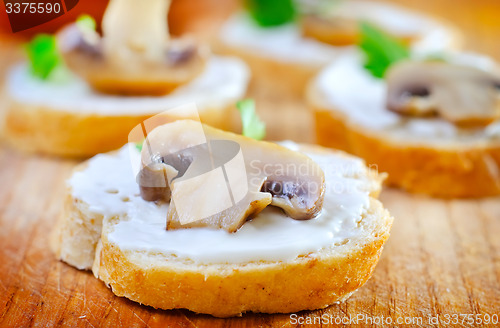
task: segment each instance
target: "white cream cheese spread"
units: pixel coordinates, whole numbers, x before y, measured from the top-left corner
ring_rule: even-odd
[[[367,177],[367,169],[361,160],[351,157],[344,157],[330,153],[320,154],[307,154],[320,165],[325,172],[326,190],[322,212],[314,219],[302,221],[291,219],[276,208],[270,206],[234,233],[206,228],[166,230],[166,216],[168,205],[160,205],[142,200],[133,172],[131,161],[140,161],[139,153],[134,146],[124,146],[117,154],[100,154],[89,160],[88,165],[84,170],[75,173],[68,181],[73,196],[89,204],[90,210],[104,215],[105,219],[114,216],[122,217],[107,237],[109,242],[115,244],[122,250],[159,252],[203,264],[222,263],[242,263],[256,261],[286,261],[337,244],[342,244],[351,237],[360,235],[362,227],[358,224],[368,207],[373,184]],[[284,145],[292,149],[299,149],[293,142],[285,142]]]
[[[329,63],[340,53],[345,50],[352,51],[353,46],[341,47],[329,45],[310,38],[303,37],[299,26],[294,23],[290,23],[275,27],[260,27],[247,14],[237,13],[228,19],[222,27],[219,34],[219,39],[226,45],[242,48],[249,52],[260,56],[287,62],[319,67],[323,66]],[[394,5],[369,1],[343,1],[335,9],[339,14],[359,20],[368,20],[378,25],[396,35],[402,36],[415,35],[417,39],[412,46],[412,51],[424,53],[435,52],[453,48],[455,40],[455,36],[453,32],[442,24],[430,18]]]
[[[259,27],[248,15],[241,13],[229,18],[225,23],[221,29],[219,37],[222,42],[230,46],[240,47],[250,52],[263,57],[267,57],[285,62],[296,63],[316,67],[321,67],[329,63],[338,53],[339,48],[328,45],[315,40],[302,37],[299,27],[295,24],[291,23],[276,27],[268,28]]]
[[[30,74],[27,65],[16,66],[9,72],[6,83],[7,92],[14,100],[27,104],[45,107],[49,109],[91,114],[115,116],[155,114],[187,103],[195,102],[199,110],[217,107],[223,107],[243,97],[246,91],[250,73],[248,67],[239,59],[231,57],[224,57],[212,56],[202,74],[189,83],[164,96],[143,96],[139,97],[108,95],[95,91],[82,79],[73,75],[60,82],[43,81],[38,79]]]

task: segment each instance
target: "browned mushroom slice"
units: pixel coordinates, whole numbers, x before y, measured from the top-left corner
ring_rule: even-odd
[[[474,67],[451,64],[446,62],[430,61],[405,61],[396,64],[390,68],[387,74],[387,83],[388,87],[386,104],[388,109],[401,114],[417,116],[439,116],[455,124],[468,125],[486,125],[500,117],[500,75],[496,72],[487,72]]]
[[[170,40],[165,19],[170,1],[160,0],[150,0],[146,6],[140,2],[127,0],[112,0],[108,6],[103,21],[103,38],[94,31],[88,31],[74,24],[67,27],[58,34],[58,42],[65,61],[72,71],[83,78],[95,89],[105,93],[131,95],[160,95],[169,93],[179,86],[188,83],[203,71],[209,54],[205,47],[195,45],[194,41],[189,39],[182,39]]]
[[[167,229],[173,229],[197,227],[207,227],[235,232],[250,217],[254,216],[269,205],[280,207],[291,218],[300,220],[314,218],[321,210],[324,197],[324,174],[320,167],[307,156],[273,143],[259,141],[203,125],[200,138],[200,124],[193,121],[185,120],[171,123],[158,127],[149,133],[142,151],[142,169],[138,177],[143,199],[158,201],[171,201],[167,217]]]
[[[312,13],[312,14],[303,15],[300,24],[303,36],[315,39],[321,42],[337,46],[353,45],[359,43],[360,39],[359,20],[353,17],[344,17],[341,15],[326,16]],[[403,36],[401,35],[392,35],[405,44],[409,44],[417,37],[408,35]],[[390,31],[385,31],[385,33],[391,34]]]
[[[300,24],[303,36],[315,39],[321,42],[337,46],[351,45],[357,43],[359,39],[359,35],[358,24],[356,20],[347,18],[337,17],[333,18],[320,16],[316,14],[309,14],[302,17]]]

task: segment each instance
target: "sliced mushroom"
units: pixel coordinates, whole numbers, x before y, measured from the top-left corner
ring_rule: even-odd
[[[324,195],[324,174],[320,167],[307,156],[273,143],[259,141],[206,126],[200,131],[201,124],[193,121],[183,120],[159,126],[149,133],[145,141],[141,155],[143,168],[138,176],[142,197],[149,201],[171,201],[167,216],[167,229],[207,227],[233,232],[240,228],[248,218],[254,216],[269,205],[280,207],[291,218],[299,220],[312,219],[321,211]]]
[[[490,72],[469,66],[464,66],[438,61],[405,61],[392,65],[387,74],[387,109],[401,114],[417,116],[439,116],[453,123],[461,125],[486,125],[500,117],[500,75],[496,72]]]
[[[189,38],[170,40],[166,19],[170,0],[149,0],[147,5],[135,0],[111,0],[108,6],[103,19],[103,38],[94,31],[87,31],[74,24],[67,26],[58,35],[58,42],[68,67],[83,78],[96,89],[106,93],[132,95],[156,95],[167,94],[177,87],[190,81],[201,73],[205,65],[208,55],[208,50],[204,47],[198,46]]]
[[[321,42],[337,46],[342,46],[356,44],[359,39],[359,33],[357,20],[341,17],[337,17],[333,18],[329,17],[325,17],[315,14],[309,14],[303,16],[300,24],[303,36],[315,39]]]
[[[405,44],[409,44],[420,37],[417,31],[406,31],[391,29],[390,24],[386,24],[383,18],[395,12],[393,8],[382,3],[366,1],[312,1],[307,0],[299,2],[302,13],[300,23],[302,34],[306,37],[313,38],[321,42],[337,46],[354,45],[360,43],[360,22],[364,21],[376,26],[377,28],[394,37]]]

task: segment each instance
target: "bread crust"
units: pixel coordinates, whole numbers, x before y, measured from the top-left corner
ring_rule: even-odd
[[[64,210],[56,225],[51,235],[50,243],[53,251],[58,258],[75,267],[82,270],[86,270],[90,269],[95,257],[95,250],[98,242],[101,236],[103,217],[101,214],[95,213],[89,210],[89,205],[79,199],[72,197],[68,189],[64,205]]]
[[[461,198],[495,196],[500,194],[500,141],[486,141],[472,145],[463,145],[456,143],[442,147],[406,142],[402,140],[395,140],[382,132],[373,132],[355,124],[349,124],[347,119],[341,111],[328,105],[312,84],[308,91],[308,102],[314,113],[317,143],[324,146],[338,148],[363,158],[370,164],[376,165],[379,170],[389,173],[387,183],[414,193],[420,193],[443,198]]]
[[[4,114],[3,125],[3,138],[14,148],[29,152],[33,152],[66,157],[87,157],[119,148],[128,142],[128,135],[133,128],[155,114],[139,115],[122,115],[112,116],[84,113],[61,109],[53,109],[48,107],[28,104],[12,99],[7,95],[5,95],[7,103]],[[207,124],[226,130],[231,129],[234,113],[234,104],[230,103],[222,107],[207,108],[199,112],[201,121]],[[172,121],[179,118],[172,116]]]
[[[372,171],[367,171],[370,186],[370,206],[359,222],[360,233],[344,242],[330,246],[290,261],[265,261],[236,264],[197,264],[190,260],[153,252],[124,250],[109,241],[107,237],[118,221],[127,219],[123,217],[112,217],[104,218],[92,212],[87,204],[72,196],[72,190],[68,188],[64,212],[53,234],[52,247],[57,257],[78,268],[93,269],[94,275],[106,283],[116,295],[126,297],[134,301],[157,308],[166,309],[185,308],[195,312],[221,317],[235,316],[247,312],[283,313],[323,308],[346,299],[369,279],[380,256],[384,244],[388,237],[393,219],[388,212],[376,198],[380,192],[381,176]],[[307,146],[311,152],[334,152],[317,146]],[[95,220],[102,220],[102,232],[96,235],[97,228]],[[80,171],[87,166],[83,163],[75,169]],[[349,156],[338,151],[338,156]]]
[[[106,237],[112,228],[105,223],[103,233],[93,269],[95,276],[102,280],[119,296],[123,296],[140,303],[163,309],[185,308],[195,312],[210,314],[217,317],[226,317],[240,315],[246,312],[285,313],[324,308],[336,302],[344,301],[369,279],[380,256],[383,246],[389,235],[392,218],[378,200],[371,199],[371,205],[367,215],[374,218],[364,217],[360,222],[370,232],[341,245],[337,245],[285,262],[255,262],[243,264],[227,264],[197,265],[162,256],[158,254],[124,251],[108,241]]]

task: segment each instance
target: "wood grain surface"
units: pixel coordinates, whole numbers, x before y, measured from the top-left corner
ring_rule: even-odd
[[[48,236],[61,209],[64,182],[77,162],[40,156],[24,155],[0,145],[0,327],[49,327],[53,326],[82,327],[294,327],[301,321],[314,327],[326,322],[350,321],[357,326],[403,326],[446,327],[454,323],[459,327],[482,326],[477,318],[486,319],[485,315],[500,315],[500,198],[444,201],[405,193],[399,190],[387,189],[380,196],[395,218],[390,238],[372,278],[347,301],[320,311],[305,311],[291,316],[287,314],[274,315],[248,314],[238,318],[218,319],[205,315],[197,315],[185,310],[163,311],[140,305],[116,296],[90,273],[79,271],[55,259],[48,246]],[[462,28],[466,37],[466,48],[487,53],[500,60],[500,48],[496,38],[500,35],[500,1],[437,0],[421,1],[401,0],[397,2],[441,16]],[[259,111],[268,123],[270,139],[291,139],[304,142],[312,141],[312,119],[304,105],[284,99],[258,98]],[[438,315],[441,321],[435,322]]]

